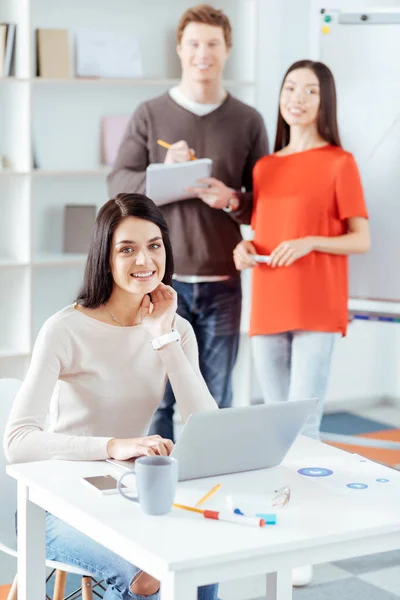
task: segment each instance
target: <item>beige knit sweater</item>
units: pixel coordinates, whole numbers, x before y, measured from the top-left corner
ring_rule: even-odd
[[[29,370],[14,403],[5,433],[4,448],[8,460],[13,463],[48,459],[101,460],[107,457],[106,445],[111,438],[133,438],[147,435],[152,417],[162,399],[166,382],[169,378],[184,421],[193,412],[218,409],[199,371],[197,343],[191,325],[181,317],[176,316],[175,325],[182,337],[181,344],[174,343],[158,351],[153,350],[150,337],[142,325],[121,328],[98,321],[68,306],[50,318],[44,325],[37,338]]]

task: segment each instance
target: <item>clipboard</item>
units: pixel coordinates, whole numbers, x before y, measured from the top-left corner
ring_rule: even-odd
[[[151,199],[159,206],[173,202],[187,199],[193,197],[193,195],[185,191],[186,187],[202,186],[197,180],[200,178],[210,177],[212,168],[212,159],[205,158],[181,163],[166,164],[162,163],[154,163],[149,165],[146,170],[146,195]]]

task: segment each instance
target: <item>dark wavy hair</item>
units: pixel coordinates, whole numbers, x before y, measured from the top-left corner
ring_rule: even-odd
[[[83,306],[89,308],[96,308],[109,300],[113,285],[113,279],[110,268],[111,244],[114,232],[120,223],[127,217],[134,217],[152,222],[159,227],[165,248],[166,257],[165,272],[162,282],[167,285],[171,285],[174,268],[172,249],[167,224],[161,212],[152,200],[142,194],[130,193],[122,193],[105,203],[99,212],[93,230],[84,275],[83,282],[76,301]]]
[[[295,70],[306,68],[312,70],[318,79],[320,88],[320,104],[317,124],[318,132],[323,139],[327,141],[330,145],[341,147],[341,143],[337,120],[337,102],[336,89],[333,75],[329,68],[323,63],[310,60],[302,60],[294,63],[289,67],[283,78],[280,90],[281,93],[285,81],[289,73]],[[276,152],[282,149],[289,143],[290,133],[290,127],[283,118],[279,107],[274,151]]]

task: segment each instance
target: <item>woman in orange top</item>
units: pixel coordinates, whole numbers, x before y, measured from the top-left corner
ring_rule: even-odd
[[[285,75],[281,89],[275,149],[275,153],[259,160],[253,171],[254,206],[251,225],[255,233],[254,242],[242,241],[233,252],[237,270],[253,268],[251,319],[250,332],[255,363],[265,402],[282,401],[314,397],[318,399],[317,410],[309,418],[302,432],[318,440],[324,400],[335,338],[346,333],[348,317],[348,254],[366,252],[370,247],[369,227],[361,182],[353,156],[342,149],[337,125],[335,84],[331,71],[322,63],[305,60],[294,63]],[[270,264],[257,263],[253,255],[270,255]]]

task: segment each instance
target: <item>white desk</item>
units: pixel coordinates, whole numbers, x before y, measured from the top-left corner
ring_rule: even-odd
[[[19,600],[36,600],[45,596],[45,509],[160,580],[162,600],[197,600],[197,586],[266,573],[267,600],[291,600],[291,568],[305,564],[313,564],[400,548],[400,513],[399,509],[400,473],[393,472],[390,487],[380,488],[381,499],[360,490],[349,490],[335,494],[323,482],[297,474],[299,461],[305,466],[320,466],[331,461],[336,474],[349,463],[350,454],[300,436],[291,450],[282,467],[179,484],[177,501],[193,494],[197,499],[217,481],[223,485],[220,493],[269,492],[284,481],[291,486],[293,500],[278,514],[278,524],[260,529],[204,519],[199,515],[176,509],[165,517],[144,516],[139,506],[118,496],[101,497],[80,482],[79,476],[100,474],[109,470],[105,463],[87,462],[49,461],[9,466],[7,473],[18,480],[19,557],[18,562]]]

